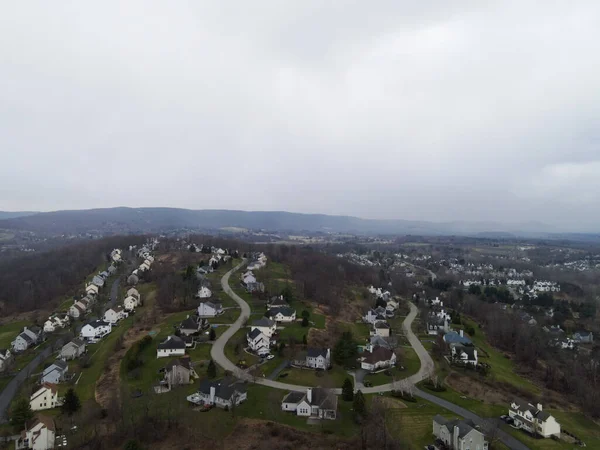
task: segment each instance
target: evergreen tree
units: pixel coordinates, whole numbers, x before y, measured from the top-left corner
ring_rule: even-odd
[[[309,326],[309,322],[307,318],[305,316],[302,320],[301,326],[303,327],[307,327]]]
[[[304,335],[303,338],[303,345],[306,346],[307,346],[307,335]]]
[[[210,378],[215,378],[217,374],[217,369],[214,361],[211,359],[208,365],[207,370],[207,376]]]
[[[310,317],[310,313],[306,310],[303,310],[301,314],[302,317],[308,319]]]
[[[24,398],[20,398],[11,409],[10,421],[16,431],[20,431],[24,429],[26,423],[32,419],[34,415],[29,403],[28,399]]]
[[[346,378],[342,386],[342,397],[344,401],[352,401],[354,398],[353,386],[351,380],[348,378]]]
[[[365,400],[361,390],[358,390],[354,396],[353,405],[353,409],[357,420],[364,418],[367,414],[367,412]]]
[[[61,406],[62,412],[70,416],[76,412],[81,408],[81,403],[79,398],[72,387],[65,394],[63,405]]]
[[[357,343],[355,341],[351,332],[344,332],[341,337],[336,344],[333,350],[333,359],[337,364],[342,365],[346,363],[350,363],[354,361],[358,353]]]
[[[216,339],[216,333],[214,329],[215,328],[211,328],[209,334],[209,338],[212,342],[213,341]]]

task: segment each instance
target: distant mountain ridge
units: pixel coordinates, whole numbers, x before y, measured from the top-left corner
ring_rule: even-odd
[[[28,216],[36,214],[40,213],[39,212],[27,211],[18,211],[14,212],[0,211],[0,220],[9,219]]]
[[[112,208],[81,210],[69,210],[40,213],[4,213],[18,216],[0,220],[0,229],[26,230],[44,233],[63,234],[96,232],[105,233],[148,233],[180,228],[190,228],[210,230],[232,227],[236,227],[257,230],[297,232],[333,232],[363,234],[462,235],[475,235],[479,234],[504,236],[517,235],[544,234],[558,231],[540,223],[502,224],[491,222],[472,222],[460,221],[440,223],[408,220],[387,220],[365,219],[349,216],[336,216],[321,214],[307,214],[278,211],[199,210],[176,208],[139,208],[117,207]]]

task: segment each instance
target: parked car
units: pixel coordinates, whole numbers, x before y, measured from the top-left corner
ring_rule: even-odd
[[[274,357],[274,355],[270,354],[266,356],[267,361],[268,360],[272,360]]]

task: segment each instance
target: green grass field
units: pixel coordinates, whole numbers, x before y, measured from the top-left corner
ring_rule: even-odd
[[[293,368],[283,370],[280,375],[285,373],[287,376],[283,378],[278,378],[278,380],[287,383],[303,386],[311,386],[315,387],[319,386],[326,387],[334,387],[341,388],[343,383],[346,378],[352,379],[350,375],[342,368],[334,365],[331,370],[319,373],[323,376],[318,376],[318,372],[314,370]]]
[[[364,381],[370,381],[373,386],[377,386],[393,382],[394,378],[398,379],[402,379],[417,373],[420,368],[420,361],[415,351],[411,348],[402,348],[403,355],[398,359],[397,366],[391,369],[390,368],[391,375],[386,375],[383,371],[375,374],[368,374],[364,379]]]
[[[16,322],[11,322],[4,325],[0,326],[0,348],[4,348],[11,349],[11,343],[19,334],[25,326],[31,326],[32,324],[26,321],[20,321]]]

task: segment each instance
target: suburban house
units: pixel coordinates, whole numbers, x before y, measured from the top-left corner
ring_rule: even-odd
[[[104,278],[103,278],[99,275],[95,275],[92,280],[92,284],[96,285],[99,289],[100,288],[104,286]]]
[[[110,255],[113,262],[117,263],[121,261],[121,250],[119,249],[114,249],[111,253]]]
[[[379,307],[375,309],[370,309],[367,313],[363,318],[363,320],[367,323],[373,324],[377,321],[385,321],[386,319],[386,312],[385,308],[381,307]]]
[[[204,286],[202,286],[198,291],[197,295],[195,296],[198,298],[209,298],[212,296],[212,292],[211,291],[208,287]]]
[[[433,435],[444,443],[446,447],[456,450],[488,450],[488,443],[485,439],[484,434],[477,430],[475,425],[471,420],[447,419],[437,414],[433,419]]]
[[[299,416],[312,417],[314,418],[336,420],[338,398],[333,391],[321,388],[307,388],[306,393],[294,391],[289,393],[283,398],[281,407],[283,411],[295,412]]]
[[[107,309],[104,315],[104,321],[113,325],[117,323],[127,317],[128,317],[128,314],[121,305],[115,306],[115,307]]]
[[[280,307],[273,307],[268,310],[267,315],[269,318],[277,322],[294,322],[296,319],[296,311],[288,306],[284,306]]]
[[[268,307],[271,308],[289,306],[288,304],[282,295],[278,296],[271,297],[271,298],[268,303]]]
[[[209,327],[208,319],[201,318],[198,316],[190,316],[188,315],[186,319],[181,322],[179,330],[182,335],[189,336]]]
[[[141,303],[141,299],[139,291],[135,288],[131,287],[127,292],[127,297],[131,296],[135,298],[139,303]]]
[[[197,404],[213,405],[222,408],[231,408],[233,404],[238,405],[247,399],[247,389],[246,384],[233,378],[228,377],[218,381],[213,381],[206,379],[201,382],[199,388],[198,392],[187,397],[188,401]]]
[[[198,377],[198,376],[192,366],[189,357],[171,360],[164,368],[164,382],[168,389],[181,385],[187,385],[193,383],[194,379]]]
[[[73,317],[73,318],[77,319],[81,317],[85,314],[86,310],[86,306],[80,301],[76,301],[69,309],[68,312],[69,316]]]
[[[244,285],[246,285],[257,282],[257,280],[253,274],[252,272],[245,272],[247,273],[243,275],[242,281]]]
[[[448,344],[456,343],[464,345],[472,345],[472,341],[468,337],[464,336],[463,330],[459,330],[459,332],[451,331],[445,334],[444,335],[443,340]]]
[[[63,346],[60,352],[60,356],[59,357],[66,360],[70,360],[75,359],[82,355],[86,350],[86,344],[84,340],[80,338],[76,338],[71,341]]]
[[[186,344],[180,337],[174,336],[168,336],[163,342],[158,344],[157,349],[157,358],[172,356],[180,356],[185,354]]]
[[[41,383],[48,383],[57,384],[63,381],[65,381],[68,370],[68,364],[64,361],[60,359],[57,359],[49,366],[43,371],[41,379]]]
[[[254,352],[258,354],[268,354],[271,345],[270,338],[261,332],[259,328],[255,328],[247,334],[247,341],[249,349]]]
[[[11,344],[14,351],[19,352],[23,351],[37,344],[42,341],[43,337],[42,330],[38,327],[24,327],[23,331],[19,334]]]
[[[86,295],[97,295],[99,292],[99,287],[94,284],[88,284],[86,287]]]
[[[139,304],[138,300],[136,297],[132,296],[127,296],[124,300],[123,305],[125,310],[129,312],[134,311],[135,309]]]
[[[368,371],[373,372],[389,368],[396,364],[396,355],[392,350],[384,347],[376,346],[371,349],[370,352],[363,353],[361,356],[361,368]]]
[[[55,448],[55,426],[54,421],[51,417],[38,415],[26,425],[25,430],[22,430],[20,436],[15,442],[15,446],[16,450],[28,449],[33,450],[49,450]]]
[[[514,400],[509,407],[509,415],[514,421],[514,426],[525,430],[532,434],[537,434],[545,438],[553,436],[560,436],[560,425],[551,414],[543,410],[542,404],[532,405],[534,404],[519,400]]]
[[[250,293],[257,292],[264,292],[264,284],[261,282],[254,282],[250,283],[246,283],[246,291]]]
[[[470,364],[476,367],[478,363],[477,350],[472,346],[466,346],[461,344],[455,343],[450,344],[451,350],[451,355],[453,360],[462,362],[466,364]]]
[[[372,335],[378,335],[382,337],[389,337],[390,335],[390,326],[387,322],[377,320],[372,326],[372,331],[369,333]]]
[[[223,313],[222,304],[217,302],[208,301],[204,302],[200,302],[198,309],[198,316],[203,317],[214,317],[218,315]]]
[[[365,350],[371,352],[374,347],[377,346],[383,347],[392,350],[393,346],[391,341],[392,339],[388,337],[389,338],[384,338],[378,335],[374,335],[370,337],[369,341],[365,347]]]
[[[111,324],[102,320],[95,320],[88,323],[83,326],[80,332],[80,336],[88,342],[92,343],[96,342],[111,332],[112,328]]]
[[[330,349],[322,348],[308,348],[306,352],[299,352],[294,359],[293,364],[297,366],[326,370],[331,366],[331,356]]]
[[[43,383],[41,387],[36,392],[31,395],[30,400],[30,408],[34,411],[49,409],[59,406],[58,399],[58,390],[56,384],[48,383]]]
[[[590,331],[578,331],[573,334],[573,341],[577,343],[592,343],[593,341],[593,333]]]
[[[44,332],[53,332],[57,329],[66,327],[70,321],[70,320],[67,314],[61,319],[58,315],[54,315],[50,317],[45,323],[43,328]]]
[[[10,350],[6,349],[0,349],[0,372],[4,371],[11,365],[13,358],[12,354],[11,354]]]
[[[276,331],[276,322],[272,320],[265,317],[261,318],[253,321],[251,325],[251,330],[258,329],[262,333],[270,339]]]
[[[108,275],[113,275],[117,272],[117,268],[114,266],[112,265],[108,267],[107,272],[110,274]]]

